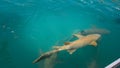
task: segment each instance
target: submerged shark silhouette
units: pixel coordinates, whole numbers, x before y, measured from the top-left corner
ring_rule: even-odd
[[[95,34],[109,34],[111,32],[109,30],[102,28],[94,28],[96,27],[88,29],[87,29],[80,31],[80,34],[84,35]]]
[[[97,45],[96,41],[102,36],[99,34],[92,34],[85,36],[78,34],[74,34],[74,37],[75,35],[78,39],[72,42],[67,42],[63,44],[65,45],[61,46],[54,46],[54,50],[47,52],[43,54],[38,58],[34,61],[32,62],[35,63],[36,63],[43,59],[45,59],[49,57],[53,54],[61,51],[66,50],[70,53],[68,54],[71,54],[77,50],[78,49],[87,45],[90,45],[97,46]]]

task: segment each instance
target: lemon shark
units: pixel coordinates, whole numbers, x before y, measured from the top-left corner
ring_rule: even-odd
[[[68,54],[71,54],[77,50],[78,49],[85,46],[90,45],[97,46],[97,45],[96,41],[102,36],[99,34],[92,34],[85,36],[78,34],[74,34],[74,37],[75,35],[78,39],[72,42],[65,42],[63,46],[54,46],[56,47],[53,47],[59,51],[66,50],[70,53]]]
[[[96,41],[102,36],[99,34],[92,34],[85,36],[79,34],[75,34],[72,36],[76,36],[78,39],[74,41],[70,42],[65,42],[63,46],[56,46],[52,47],[55,48],[51,51],[47,52],[43,54],[38,58],[34,61],[32,62],[35,63],[36,63],[43,59],[49,58],[52,54],[57,53],[61,51],[67,50],[69,53],[69,54],[73,54],[76,50],[82,47],[89,45],[97,46],[97,45]]]

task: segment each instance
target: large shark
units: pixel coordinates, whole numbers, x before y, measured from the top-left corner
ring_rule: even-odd
[[[47,52],[43,54],[38,58],[34,61],[32,62],[35,63],[36,63],[43,59],[45,59],[49,57],[53,54],[61,51],[67,50],[69,53],[70,54],[71,54],[77,50],[78,49],[85,46],[90,45],[97,46],[97,45],[96,41],[102,36],[99,34],[92,34],[85,36],[78,34],[74,34],[74,37],[75,35],[78,39],[74,41],[70,42],[65,42],[63,46],[56,46],[55,45],[54,50]]]
[[[71,54],[77,50],[78,49],[87,45],[90,45],[97,46],[97,45],[96,41],[102,36],[99,34],[92,34],[85,36],[78,34],[74,34],[74,37],[75,35],[78,39],[72,42],[66,42],[63,46],[59,46],[53,47],[56,49],[60,51],[65,50],[66,50]]]

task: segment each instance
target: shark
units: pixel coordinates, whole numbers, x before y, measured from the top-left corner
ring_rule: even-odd
[[[99,34],[90,34],[86,36],[85,36],[78,34],[73,34],[74,37],[75,35],[78,39],[74,41],[70,42],[65,42],[63,46],[54,46],[52,51],[47,52],[43,54],[38,58],[34,61],[32,62],[35,63],[36,63],[43,59],[49,58],[52,54],[57,53],[61,51],[65,51],[66,50],[70,53],[68,54],[73,54],[76,50],[85,46],[90,45],[97,46],[97,45],[96,41],[102,36]]]
[[[109,34],[111,32],[109,30],[102,28],[98,28],[94,27],[92,28],[83,30],[79,32],[80,34],[84,35],[95,34],[95,33],[100,34]]]
[[[75,35],[78,39],[72,42],[65,42],[63,46],[55,46],[54,48],[58,50],[59,51],[66,50],[70,53],[68,54],[72,54],[78,49],[88,45],[97,46],[97,42],[96,41],[102,36],[99,34],[92,34],[85,36],[78,34],[74,34],[74,37]]]

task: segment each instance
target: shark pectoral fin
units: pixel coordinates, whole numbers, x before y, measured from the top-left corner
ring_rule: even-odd
[[[71,54],[77,50],[75,49],[71,49],[66,51],[70,52],[68,53]]]
[[[72,35],[78,38],[83,38],[84,36],[80,34],[74,34]]]
[[[68,45],[72,43],[70,42],[65,42],[64,45]]]
[[[93,40],[90,44],[90,45],[97,46],[97,43],[94,41]]]

